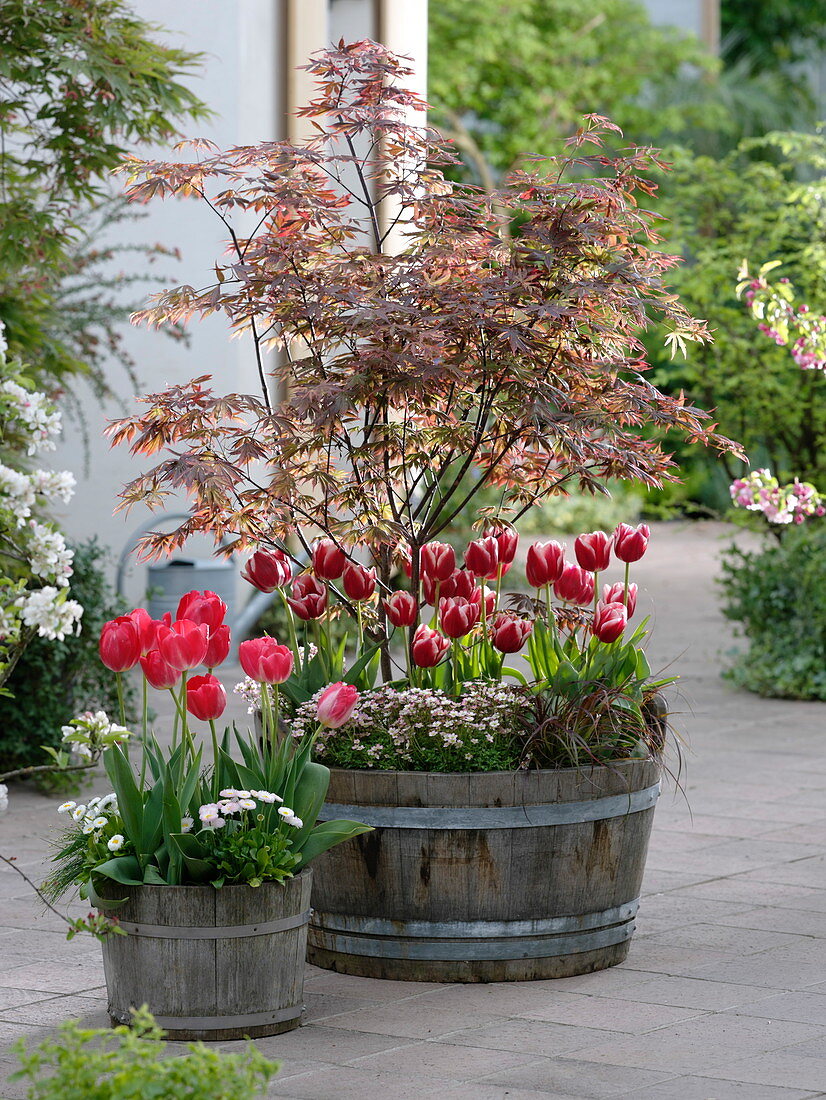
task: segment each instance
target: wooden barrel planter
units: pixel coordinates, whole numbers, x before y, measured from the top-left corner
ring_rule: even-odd
[[[168,886],[110,887],[109,897],[129,897],[125,905],[106,915],[116,916],[127,935],[109,935],[102,941],[109,1014],[113,1024],[131,1023],[131,1009],[146,1004],[171,1040],[227,1040],[268,1036],[298,1027],[303,1009],[303,983],[312,873],[307,869],[283,884],[265,883],[256,889],[242,884],[215,889],[211,886]]]
[[[652,760],[635,760],[589,769],[501,773],[451,774],[333,770],[328,799],[320,818],[356,818],[376,828],[314,860],[313,912],[309,930],[308,959],[316,965],[350,974],[389,979],[458,982],[546,979],[590,972],[620,963],[626,957],[633,932],[660,775],[660,765]]]

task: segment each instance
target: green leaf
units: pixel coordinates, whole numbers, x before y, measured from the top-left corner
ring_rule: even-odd
[[[315,825],[326,796],[330,780],[330,773],[327,767],[316,762],[308,762],[304,767],[295,790],[293,808],[295,813],[304,823],[301,829],[292,837],[292,850],[298,853],[309,838]]]
[[[93,872],[94,876],[103,876],[124,885],[143,885],[143,871],[139,862],[133,855],[115,857],[95,867]]]
[[[193,834],[170,834],[170,841],[180,854],[186,866],[190,878],[195,882],[206,882],[214,872],[214,863],[203,857],[208,854],[205,848]]]
[[[374,831],[372,827],[357,822],[340,819],[322,823],[315,826],[300,852],[302,868],[308,864],[319,855],[338,844],[370,831]]]
[[[116,794],[120,815],[123,820],[127,837],[138,851],[138,860],[141,854],[140,849],[143,830],[143,797],[136,784],[131,766],[119,745],[113,745],[103,753],[105,767]]]

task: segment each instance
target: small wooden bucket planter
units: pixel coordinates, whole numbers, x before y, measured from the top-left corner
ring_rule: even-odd
[[[322,818],[352,817],[375,826],[375,830],[337,847],[314,861],[313,915],[310,922],[308,959],[318,966],[351,974],[390,979],[457,982],[545,979],[589,972],[620,963],[628,955],[660,778],[660,765],[652,760],[632,760],[605,767],[509,773],[449,774],[334,770]]]
[[[242,884],[215,889],[211,886],[112,886],[112,896],[129,897],[125,905],[106,915],[116,916],[127,935],[107,935],[102,945],[110,1015],[113,1024],[130,1023],[132,1008],[147,1004],[157,1022],[173,1040],[227,1040],[263,1037],[297,1028],[303,1009],[303,983],[312,873],[307,869],[283,884],[265,883],[256,889]]]

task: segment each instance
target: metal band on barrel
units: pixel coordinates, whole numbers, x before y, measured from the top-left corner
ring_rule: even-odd
[[[192,1017],[154,1015],[155,1022],[165,1030],[184,1030],[217,1031],[233,1028],[253,1027],[276,1023],[285,1022],[299,1018],[303,1011],[303,1005],[293,1005],[282,1009],[230,1016]]]
[[[309,932],[311,945],[327,950],[356,955],[384,958],[398,958],[427,961],[524,959],[549,957],[587,951],[620,943],[632,937],[639,900],[600,912],[532,921],[481,921],[463,922],[395,921],[316,912]]]
[[[244,938],[264,935],[291,930],[308,923],[312,910],[308,910],[300,914],[272,921],[251,925],[188,927],[181,927],[161,925],[138,924],[127,921],[120,921],[120,927],[129,935],[147,938],[171,939],[209,940]]]
[[[353,819],[374,827],[412,829],[498,829],[526,828],[572,824],[622,817],[652,808],[656,803],[660,790],[659,782],[643,790],[580,802],[568,802],[499,807],[412,807],[357,805],[325,803],[319,816],[320,822],[338,818]]]

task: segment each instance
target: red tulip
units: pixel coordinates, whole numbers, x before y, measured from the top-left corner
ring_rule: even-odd
[[[158,629],[161,625],[171,626],[171,613],[166,613],[161,620],[153,620],[144,608],[135,608],[128,616],[135,624],[138,629],[141,647],[141,654],[145,655],[155,648]]]
[[[110,671],[120,672],[127,671],[136,665],[141,655],[141,641],[139,628],[130,616],[119,616],[113,620],[106,622],[101,631],[99,642],[99,654],[102,662]]]
[[[426,544],[421,548],[420,565],[420,570],[422,577],[426,577],[433,581],[445,582],[450,578],[455,569],[455,552],[450,545],[434,541]]]
[[[229,653],[231,642],[231,635],[229,626],[225,624],[210,632],[207,651],[203,663],[209,668],[213,668],[223,663]]]
[[[486,536],[469,544],[465,553],[465,567],[471,571],[477,577],[489,579],[495,578],[499,570],[499,544],[494,536]]]
[[[255,552],[247,563],[241,574],[248,582],[261,591],[269,593],[288,584],[292,577],[292,566],[286,554],[279,549],[267,550],[262,549]]]
[[[533,628],[532,623],[509,612],[499,612],[493,618],[491,624],[491,640],[495,648],[504,653],[514,653],[519,651],[524,645]]]
[[[195,717],[203,721],[208,721],[216,719],[222,714],[226,706],[227,700],[225,689],[221,683],[215,676],[209,674],[194,676],[188,682],[186,688],[186,708]]]
[[[157,646],[164,660],[174,668],[180,671],[185,671],[196,667],[203,662],[208,646],[208,627],[203,624],[197,624],[185,619],[179,619],[169,627],[163,626],[158,629]]]
[[[650,535],[650,528],[645,524],[640,524],[636,528],[621,522],[616,528],[614,534],[614,552],[617,558],[626,563],[632,563],[638,561],[646,552]]]
[[[440,600],[439,611],[439,623],[444,634],[453,639],[464,637],[475,625],[480,615],[480,605],[459,597],[451,597]]]
[[[345,724],[351,717],[359,698],[359,693],[353,685],[338,682],[328,686],[321,694],[317,701],[317,718],[320,724],[328,728],[335,729]]]
[[[638,586],[634,583],[628,584],[627,601],[626,600],[625,586],[623,582],[618,582],[612,585],[604,584],[602,592],[602,603],[618,603],[626,606],[628,618],[632,617],[635,611],[636,607],[638,591]]]
[[[625,606],[620,603],[605,603],[598,601],[591,629],[594,635],[602,642],[610,643],[616,640],[623,632],[627,623],[628,616]]]
[[[529,585],[534,588],[540,588],[553,583],[560,577],[565,563],[564,558],[564,547],[558,541],[538,542],[531,545],[528,550],[526,564],[526,576]]]
[[[574,563],[566,562],[559,577],[554,583],[554,592],[558,599],[586,606],[592,602],[594,595],[594,576]]]
[[[446,654],[450,647],[450,640],[422,623],[415,632],[411,648],[413,660],[420,667],[428,668],[436,666]]]
[[[262,637],[245,641],[240,644],[238,654],[240,663],[247,676],[260,683],[279,684],[287,681],[293,670],[294,656],[289,647],[280,644],[272,637]]]
[[[181,672],[167,663],[158,650],[154,649],[140,658],[140,664],[147,682],[156,690],[164,690],[176,686],[181,676]]]
[[[216,593],[209,591],[191,591],[182,597],[178,605],[176,619],[186,619],[200,625],[207,625],[211,634],[223,624],[227,609],[227,605]]]
[[[375,569],[369,569],[357,563],[348,562],[344,568],[343,577],[343,587],[346,595],[353,601],[360,602],[370,599],[376,589],[376,576]]]
[[[575,555],[580,566],[590,572],[599,572],[604,570],[609,566],[612,537],[601,531],[579,535],[574,542]]]
[[[295,578],[292,585],[292,596],[287,598],[287,602],[297,616],[304,621],[318,619],[323,615],[327,605],[327,587],[310,574],[303,574]]]
[[[347,560],[344,552],[331,538],[322,538],[315,543],[312,550],[312,565],[315,576],[326,581],[337,580],[342,576]]]
[[[519,539],[518,533],[513,527],[507,526],[495,531],[487,531],[486,534],[495,538],[498,546],[498,559],[501,564],[509,565],[513,562],[515,557]]]
[[[383,601],[388,619],[394,627],[410,627],[416,620],[418,610],[416,600],[412,594],[399,589]]]

